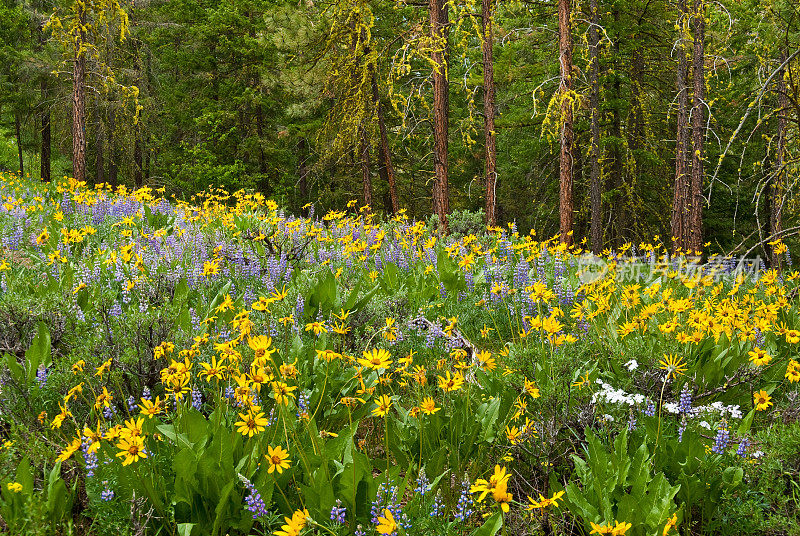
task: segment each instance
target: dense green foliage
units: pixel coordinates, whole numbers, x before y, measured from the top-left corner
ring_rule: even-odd
[[[112,22],[91,27],[87,100],[88,176],[103,182],[132,184],[140,174],[146,183],[186,197],[211,185],[254,188],[296,212],[311,200],[324,209],[339,208],[362,193],[363,139],[367,144],[376,210],[389,211],[388,185],[381,179],[374,79],[385,119],[401,207],[420,219],[430,214],[433,167],[431,123],[431,61],[427,3],[378,0],[283,1],[279,0],[155,0],[126,4],[130,33],[120,42]],[[706,118],[705,237],[716,252],[745,251],[768,226],[770,208],[766,194],[775,171],[778,114],[788,119],[784,176],[789,177],[782,215],[788,229],[797,216],[796,190],[800,61],[800,20],[797,3],[790,0],[726,0],[705,6]],[[671,1],[617,0],[600,3],[600,102],[603,230],[605,246],[669,236],[674,177],[676,66],[681,40],[692,46],[691,29]],[[501,223],[515,221],[522,232],[532,228],[549,237],[558,230],[558,154],[559,132],[557,23],[554,2],[503,1],[492,4],[494,27],[494,76],[497,90],[498,208]],[[3,132],[0,167],[18,170],[14,122],[19,118],[26,171],[36,177],[42,113],[51,112],[56,156],[70,158],[70,53],[45,23],[52,14],[63,17],[73,5],[69,0],[1,0],[0,7],[0,122]],[[483,144],[480,1],[450,2],[448,53],[450,88],[450,193],[452,208],[475,210],[483,206]],[[575,235],[579,241],[589,233],[589,81],[588,2],[573,2],[571,27],[576,98]],[[787,55],[785,108],[778,105],[775,73]]]

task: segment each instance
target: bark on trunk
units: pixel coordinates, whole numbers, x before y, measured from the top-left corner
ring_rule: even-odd
[[[364,202],[368,212],[371,212],[373,207],[373,190],[371,176],[369,166],[369,159],[370,145],[367,139],[367,132],[362,127],[360,147],[360,163],[362,175],[362,181]]]
[[[41,81],[42,105],[43,107],[41,115],[41,145],[40,172],[41,180],[48,182],[51,180],[51,133],[50,110],[47,100],[48,90],[47,80],[43,77]]]
[[[264,114],[260,101],[255,104],[256,108],[256,127],[259,144],[259,172],[262,176],[262,189],[265,194],[268,190],[269,185],[267,172],[268,172],[266,156],[264,150],[263,144],[264,132]]]
[[[93,114],[96,125],[95,156],[95,184],[101,184],[105,182],[104,144],[103,141],[104,136],[102,120],[100,116],[100,106],[95,103],[95,110]]]
[[[787,129],[787,115],[789,111],[789,102],[785,78],[785,69],[781,69],[776,78],[776,88],[778,103],[777,136],[775,168],[771,183],[771,192],[770,235],[775,236],[783,230],[783,209],[785,186],[786,145]],[[771,251],[771,267],[781,269],[783,263],[781,255],[777,254],[774,245]],[[788,56],[786,50],[782,50],[779,59],[780,64],[785,63]]]
[[[597,0],[590,0],[591,24],[589,31],[590,73],[590,95],[591,123],[590,127],[591,135],[590,164],[590,230],[592,251],[598,255],[602,250],[602,196],[601,173],[599,154],[600,127],[599,76],[599,18]]]
[[[134,176],[134,181],[136,188],[140,188],[144,185],[143,178],[143,152],[142,147],[143,143],[141,139],[141,133],[137,126],[135,136],[133,154]]]
[[[627,241],[628,221],[627,198],[627,187],[624,174],[622,122],[621,118],[620,105],[622,101],[620,75],[622,71],[620,48],[620,38],[614,40],[615,62],[616,66],[613,85],[614,95],[614,104],[612,108],[612,136],[614,140],[612,173],[615,192],[613,203],[613,221],[612,225],[615,229],[615,240],[617,246],[621,246]],[[615,9],[613,13],[615,23],[619,24],[620,18],[619,10]]]
[[[560,196],[560,237],[562,242],[571,245],[573,240],[572,234],[573,224],[573,145],[574,141],[572,103],[572,41],[570,25],[570,19],[571,11],[570,0],[559,0],[558,5],[561,80],[560,89],[562,101],[561,108],[562,120],[560,162],[560,178],[559,182]]]
[[[380,160],[379,171],[382,180],[388,184],[388,190],[392,214],[396,213],[400,210],[399,201],[391,155],[389,148],[388,137],[383,110],[378,89],[377,76],[373,70],[372,79],[372,85],[373,101],[375,108],[378,122],[380,139],[379,148],[379,156]]]
[[[633,51],[631,61],[631,128],[628,129],[630,134],[629,141],[629,148],[632,154],[634,170],[634,182],[638,174],[638,157],[637,152],[644,147],[644,127],[642,103],[642,91],[644,71],[644,60],[642,48],[640,46],[636,46]],[[639,44],[641,36],[637,34],[634,39]]]
[[[20,176],[24,177],[24,163],[22,143],[21,136],[21,122],[20,113],[16,110],[14,114],[15,132],[18,151],[18,156],[19,168]]]
[[[306,164],[307,154],[306,138],[301,137],[298,143],[298,175],[299,173],[298,187],[300,195],[300,204],[301,206],[305,205],[308,199],[308,168]],[[301,213],[305,216],[307,212],[306,209],[302,209]]]
[[[118,172],[117,159],[117,154],[115,140],[115,122],[116,118],[114,109],[113,108],[109,111],[108,122],[108,138],[109,160],[108,167],[109,183],[114,187],[116,187],[118,182],[117,179]]]
[[[482,30],[483,90],[485,145],[486,220],[488,226],[496,226],[497,222],[496,213],[496,199],[497,175],[495,117],[496,110],[495,103],[495,87],[493,69],[493,39],[492,16],[492,0],[482,0]]]
[[[678,50],[677,79],[678,103],[677,118],[674,191],[671,220],[671,231],[673,242],[672,253],[676,254],[687,247],[688,219],[690,207],[688,171],[688,145],[689,141],[688,122],[689,97],[687,84],[688,64],[687,52],[682,30]],[[679,26],[683,28],[687,13],[686,0],[678,0],[679,18]]]
[[[85,32],[80,29],[76,33],[75,39],[76,55],[73,68],[73,88],[72,103],[73,107],[72,114],[73,176],[78,181],[84,181],[86,177],[86,168],[85,95],[86,61],[85,53],[82,49],[85,38]],[[86,27],[86,12],[84,7],[78,3],[80,28]]]
[[[704,143],[705,125],[704,116],[705,96],[704,63],[705,0],[694,0],[694,10],[693,27],[694,39],[693,62],[693,84],[692,141],[691,200],[689,248],[696,254],[700,254],[703,245],[702,226],[702,218],[703,204],[702,191],[704,172]]]
[[[447,217],[449,213],[448,157],[449,85],[447,73],[448,69],[447,49],[448,27],[448,3],[444,0],[429,0],[429,13],[433,46],[432,59],[434,67],[433,80],[433,113],[435,181],[433,191],[433,208],[439,219],[440,232],[444,234],[448,233],[448,224]]]

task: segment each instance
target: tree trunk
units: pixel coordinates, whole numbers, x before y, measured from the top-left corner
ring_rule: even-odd
[[[388,184],[388,189],[391,207],[391,213],[394,214],[400,210],[399,201],[394,172],[389,145],[383,110],[378,89],[377,78],[376,74],[373,69],[372,78],[372,85],[373,101],[375,108],[378,122],[380,139],[379,144],[379,156],[380,160],[379,171],[382,180]]]
[[[108,172],[110,186],[116,187],[118,183],[117,178],[118,173],[117,154],[115,140],[115,122],[116,116],[112,102],[112,107],[109,112],[108,119],[108,134],[107,138],[108,142],[109,157]]]
[[[786,169],[786,156],[787,116],[789,112],[789,102],[785,78],[785,69],[781,69],[776,78],[776,89],[778,102],[777,133],[775,168],[771,182],[771,188],[770,235],[775,236],[782,231],[783,227],[782,214],[783,216],[784,193],[786,188]],[[774,246],[771,250],[771,268],[782,269],[782,257],[775,252]],[[779,55],[779,63],[784,65],[788,56],[785,48]]]
[[[73,68],[73,88],[72,103],[73,107],[72,114],[73,176],[78,181],[84,181],[86,177],[86,138],[85,95],[86,61],[85,53],[83,49],[85,38],[85,31],[79,28],[76,32],[75,39],[76,55]],[[86,10],[82,3],[78,3],[80,28],[86,27]]]
[[[267,162],[263,144],[264,130],[264,113],[260,102],[256,102],[256,128],[259,144],[259,172],[262,176],[262,190],[266,193],[269,187]]]
[[[573,145],[574,141],[572,103],[572,41],[570,23],[571,8],[569,0],[559,0],[558,6],[561,84],[560,82],[562,123],[561,136],[559,188],[560,186],[560,237],[562,242],[571,245],[573,241],[572,233],[573,227]]]
[[[496,108],[495,103],[495,86],[493,68],[493,38],[492,15],[492,0],[482,0],[482,31],[483,89],[485,150],[486,221],[488,226],[496,226],[497,222],[496,211],[497,164],[495,121]]]
[[[601,173],[599,154],[600,127],[599,76],[599,18],[597,0],[590,0],[591,24],[589,29],[590,77],[591,140],[590,157],[590,213],[591,221],[590,225],[591,245],[592,251],[598,255],[602,250],[602,207],[601,202],[602,196]]]
[[[701,254],[703,244],[702,227],[702,216],[703,204],[702,191],[704,172],[704,144],[705,124],[704,117],[705,95],[704,60],[705,0],[694,0],[693,32],[694,36],[693,65],[693,83],[692,140],[691,200],[689,248],[695,254]]]
[[[22,143],[21,134],[21,120],[19,111],[15,111],[14,113],[15,133],[18,152],[19,171],[21,177],[24,177],[24,164]]]
[[[100,116],[100,106],[95,102],[95,110],[93,114],[96,125],[96,141],[95,154],[96,158],[95,165],[95,184],[103,184],[105,181],[104,145],[103,140],[104,134],[102,120]]]
[[[144,185],[143,176],[143,155],[141,133],[139,128],[135,126],[135,134],[133,154],[134,174],[134,182],[137,189],[142,187]]]
[[[51,138],[50,109],[47,101],[48,91],[47,77],[43,77],[40,83],[41,91],[42,108],[41,117],[41,131],[40,176],[42,181],[49,182],[51,179]]]
[[[688,173],[687,175],[689,134],[688,129],[688,116],[689,100],[687,80],[688,68],[687,52],[683,36],[683,24],[687,16],[686,0],[678,0],[679,18],[679,24],[681,35],[678,51],[677,79],[678,103],[676,141],[674,190],[671,220],[671,231],[673,242],[672,251],[674,255],[687,248],[688,224],[688,219],[690,207]]]
[[[300,204],[301,206],[305,205],[308,199],[308,179],[307,179],[309,171],[306,164],[307,154],[307,149],[305,137],[300,137],[298,144],[298,175],[299,173],[298,187],[300,195]],[[306,209],[302,209],[301,212],[304,216],[306,213]]]
[[[631,97],[631,122],[629,130],[629,140],[628,145],[632,155],[634,179],[633,184],[639,172],[638,163],[638,151],[644,147],[644,125],[643,116],[642,93],[644,70],[644,59],[641,46],[635,46],[632,53],[630,77]],[[640,42],[641,37],[638,33],[634,38],[636,43]]]
[[[448,184],[448,143],[449,99],[448,62],[448,3],[444,0],[429,0],[429,12],[433,44],[432,61],[434,66],[433,81],[433,113],[435,181],[433,191],[433,208],[439,219],[440,232],[444,234],[448,232],[449,197]]]
[[[373,190],[371,176],[369,166],[369,161],[370,145],[367,139],[367,132],[365,128],[361,128],[360,156],[360,165],[362,173],[362,181],[364,202],[368,212],[372,212],[373,206]]]
[[[614,95],[614,102],[612,108],[612,118],[611,133],[614,140],[613,145],[613,162],[611,171],[615,193],[613,200],[613,217],[612,226],[615,230],[615,240],[617,247],[621,246],[626,242],[628,226],[627,189],[624,173],[622,124],[620,106],[623,101],[621,91],[620,74],[624,68],[621,64],[620,39],[619,37],[613,41],[615,67],[613,87]],[[619,9],[615,9],[613,13],[614,20],[619,28],[620,16]]]

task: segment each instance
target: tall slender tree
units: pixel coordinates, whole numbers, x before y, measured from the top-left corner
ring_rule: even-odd
[[[688,247],[693,253],[697,254],[702,250],[703,240],[702,230],[703,216],[703,196],[704,160],[705,114],[705,0],[694,0],[693,15],[693,38],[694,42],[692,71],[693,87],[692,130],[692,154],[691,189],[690,229]]]
[[[46,25],[61,44],[68,59],[72,64],[72,154],[73,174],[75,179],[81,181],[86,180],[86,101],[87,55],[97,53],[98,40],[108,42],[116,36],[123,40],[128,32],[128,15],[118,0],[84,0],[71,3],[69,10],[65,14],[53,13]],[[104,78],[108,80],[113,79],[108,66],[104,65]],[[91,34],[95,39],[88,39]]]
[[[375,70],[373,67],[372,78],[372,83],[373,105],[374,106],[379,128],[379,156],[380,160],[379,173],[383,181],[387,183],[392,213],[397,213],[400,209],[394,169],[392,161],[384,115],[383,107],[381,102]]]
[[[449,7],[447,0],[429,0],[429,15],[432,46],[431,58],[433,65],[433,125],[434,147],[433,155],[434,161],[435,179],[433,191],[433,208],[439,219],[440,230],[443,234],[448,232],[449,196],[448,170],[449,99],[448,56]]]
[[[573,215],[573,145],[574,141],[573,122],[573,95],[572,60],[571,9],[570,0],[558,0],[559,51],[560,73],[561,124],[559,189],[560,240],[568,245],[572,245]]]
[[[496,193],[497,181],[497,157],[495,123],[496,106],[495,101],[495,84],[494,77],[492,11],[493,0],[482,0],[481,4],[482,38],[484,132],[485,144],[485,163],[486,213],[487,225],[494,227],[497,223],[496,211],[497,199]]]
[[[776,75],[775,89],[777,94],[777,124],[775,156],[775,165],[770,182],[770,233],[773,243],[783,230],[784,195],[786,186],[787,142],[788,124],[787,117],[790,111],[785,74],[787,70],[783,66]],[[771,266],[777,268],[781,267],[781,256],[777,254],[774,245],[771,251]],[[779,61],[782,67],[787,61],[788,55],[785,48],[780,50]]]
[[[600,97],[599,74],[599,44],[600,38],[598,4],[597,0],[590,0],[589,52],[590,56],[589,76],[590,84],[590,127],[591,145],[589,157],[590,161],[590,240],[592,251],[598,255],[602,249],[602,195],[600,153]]]
[[[678,26],[680,32],[676,48],[678,56],[676,76],[677,98],[678,107],[677,112],[674,188],[671,218],[671,231],[673,243],[673,253],[683,250],[688,246],[687,239],[691,201],[689,195],[689,177],[688,172],[689,154],[689,90],[687,82],[688,68],[687,31],[685,30],[688,19],[687,6],[687,0],[678,0]]]

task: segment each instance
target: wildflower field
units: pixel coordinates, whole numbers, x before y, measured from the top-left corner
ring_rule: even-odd
[[[159,191],[87,186],[67,179],[43,185],[5,173],[0,176],[0,356],[2,360],[0,483],[1,526],[8,534],[233,536],[252,535],[542,535],[800,534],[799,277],[787,252],[783,271],[750,269],[734,260],[711,257],[705,264],[667,255],[661,243],[630,245],[599,257],[505,227],[474,235],[438,237],[431,229],[400,214],[381,221],[362,209],[294,217],[256,193],[211,191],[185,202],[164,199]]]

